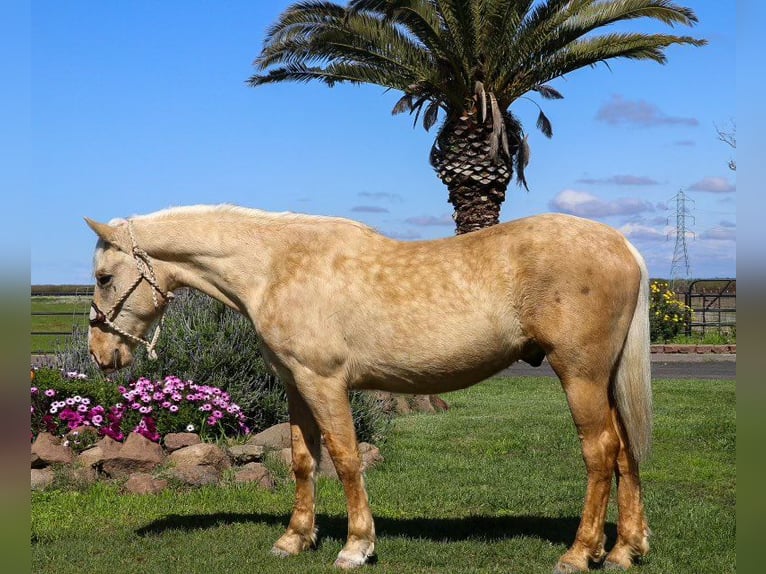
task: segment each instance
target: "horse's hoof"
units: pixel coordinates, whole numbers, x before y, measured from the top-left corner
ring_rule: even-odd
[[[587,568],[583,569],[570,563],[564,562],[559,561],[556,565],[554,569],[553,574],[575,574],[581,572],[587,571]]]
[[[274,545],[271,549],[271,554],[280,558],[286,558],[292,555],[292,554],[285,550]]]
[[[368,557],[361,555],[357,555],[355,556],[340,556],[335,560],[334,566],[341,569],[346,570],[354,569],[362,566],[367,563]]]
[[[581,571],[581,570],[574,566],[569,564],[563,563],[557,563],[557,564],[553,571],[553,574],[574,574]]]
[[[374,545],[370,545],[365,551],[353,550],[347,550],[345,549],[340,552],[334,564],[338,568],[346,570],[360,567],[369,562],[374,561]]]

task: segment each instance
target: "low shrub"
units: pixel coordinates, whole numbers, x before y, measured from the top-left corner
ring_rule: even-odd
[[[666,343],[685,332],[690,319],[691,309],[678,299],[676,294],[671,290],[668,283],[664,281],[656,280],[650,283],[650,338],[653,343]]]

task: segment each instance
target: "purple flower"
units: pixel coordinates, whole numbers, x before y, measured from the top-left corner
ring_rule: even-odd
[[[169,411],[172,412],[177,412],[179,409],[180,408],[176,405],[172,405],[169,407]]]
[[[56,395],[56,391],[53,389],[48,389],[43,393],[48,397],[52,397]]]
[[[92,416],[91,421],[92,421],[94,425],[100,425],[103,421],[103,417],[97,414]]]

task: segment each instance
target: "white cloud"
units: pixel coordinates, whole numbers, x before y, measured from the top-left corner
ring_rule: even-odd
[[[619,215],[633,215],[638,213],[655,211],[653,205],[649,202],[636,198],[620,198],[613,200],[605,200],[587,192],[565,189],[549,202],[549,206],[552,210],[585,217],[603,217]]]
[[[618,175],[614,175],[607,178],[585,178],[577,180],[578,183],[593,184],[609,184],[625,186],[648,186],[657,185],[659,182],[647,176],[641,176],[625,174],[620,174]]]
[[[630,239],[635,240],[666,241],[668,234],[653,227],[636,223],[627,223],[617,229]]]
[[[732,228],[717,227],[705,231],[700,234],[700,238],[703,239],[730,241],[736,241],[736,230]]]
[[[736,189],[735,185],[731,183],[723,177],[706,177],[691,185],[688,189],[694,191],[698,191],[714,193],[730,193],[735,191]]]
[[[662,125],[677,125],[696,126],[700,123],[696,118],[675,116],[670,116],[661,111],[656,105],[642,100],[636,101],[625,100],[621,95],[614,94],[609,101],[601,106],[596,115],[596,119],[612,125],[634,125],[642,127],[648,127]]]

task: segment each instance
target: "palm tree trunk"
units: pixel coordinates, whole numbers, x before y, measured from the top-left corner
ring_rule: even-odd
[[[505,198],[505,187],[478,188],[467,185],[448,185],[449,193],[449,201],[455,208],[454,216],[457,234],[466,233],[494,225],[498,223],[501,206]]]
[[[505,192],[513,173],[509,159],[501,149],[492,157],[491,147],[492,125],[490,121],[478,123],[473,115],[461,117],[445,123],[437,138],[431,154],[431,162],[437,172],[438,177],[447,185],[449,192],[449,202],[453,205],[457,235],[493,225],[498,223],[501,206],[505,199]]]

